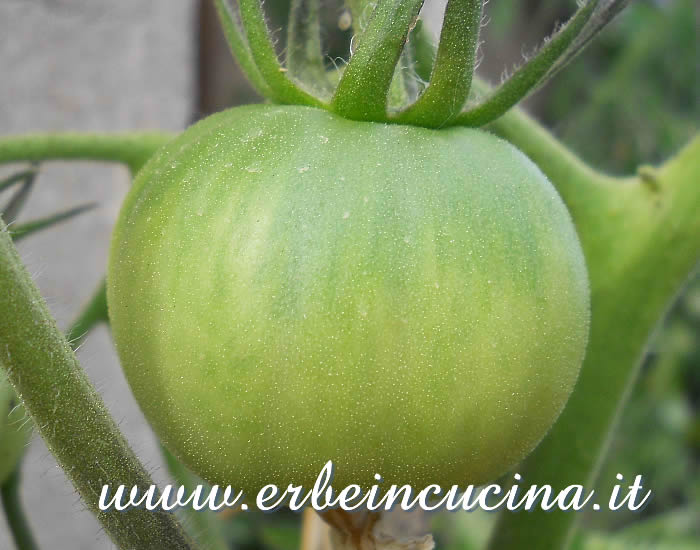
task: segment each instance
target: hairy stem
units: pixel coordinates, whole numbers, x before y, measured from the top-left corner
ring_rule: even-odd
[[[601,175],[585,165],[524,113],[515,109],[492,124],[491,129],[517,146],[538,164],[559,191],[571,213],[582,243],[589,270],[592,298],[592,325],[587,355],[575,390],[560,418],[545,439],[517,470],[526,484],[550,484],[556,492],[576,483],[590,488],[596,485],[599,469],[607,451],[609,439],[637,376],[649,337],[700,258],[700,137],[696,138],[674,158],[659,168],[644,170],[643,176],[619,179]],[[489,547],[493,550],[522,548],[553,550],[567,547],[574,531],[577,514],[558,511],[504,514],[500,517]],[[597,503],[604,507],[615,480],[600,480]]]
[[[171,515],[134,507],[123,512],[100,511],[98,504],[103,484],[115,489],[120,485],[137,486],[144,492],[154,483],[133,453],[78,363],[68,343],[57,327],[36,287],[22,264],[5,225],[0,222],[0,310],[5,313],[0,317],[0,363],[46,444],[77,489],[90,510],[96,515],[113,541],[121,548],[154,548],[189,549],[193,546]]]
[[[18,467],[6,480],[0,488],[0,498],[9,529],[16,546],[18,550],[37,550],[38,548],[23,510],[20,497],[20,472]]]
[[[0,138],[0,164],[19,162],[35,162],[51,160],[85,160],[115,162],[127,165],[132,173],[136,173],[140,168],[157,149],[172,139],[173,135],[161,132],[128,133],[118,134],[98,134],[65,132],[60,133],[30,134]]]

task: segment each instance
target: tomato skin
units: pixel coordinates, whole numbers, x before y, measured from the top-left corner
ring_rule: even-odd
[[[460,128],[441,130],[348,121],[312,107],[244,106],[212,116],[192,127],[160,151],[138,175],[124,205],[113,236],[108,277],[108,299],[115,342],[127,379],[148,420],[169,449],[194,471],[210,482],[239,487],[252,496],[267,483],[312,485],[325,461],[334,460],[338,488],[354,482],[369,487],[378,472],[389,483],[460,485],[493,480],[528,454],[555,421],[574,385],[587,342],[590,297],[584,260],[571,219],[559,196],[537,167],[514,147],[482,131]]]

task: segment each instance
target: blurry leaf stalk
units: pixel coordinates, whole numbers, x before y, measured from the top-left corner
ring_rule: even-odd
[[[626,4],[625,0],[591,0],[580,7],[566,25],[559,28],[528,61],[494,89],[474,76],[484,4],[479,0],[448,0],[439,44],[433,48],[418,17],[423,0],[349,0],[338,24],[354,28],[348,61],[340,66],[325,61],[320,37],[319,0],[292,0],[285,63],[280,61],[259,0],[241,0],[237,8],[222,0],[214,0],[232,52],[257,90],[271,102],[315,106],[354,120],[408,124],[434,128],[454,126],[483,126],[514,144],[535,162],[555,186],[570,210],[586,255],[592,293],[592,324],[588,352],[577,387],[560,419],[542,443],[518,469],[527,484],[551,484],[555,491],[576,483],[592,487],[616,419],[634,382],[649,336],[700,257],[700,138],[693,139],[679,154],[658,168],[642,167],[632,177],[612,178],[589,167],[514,105],[556,73]],[[194,548],[194,544],[172,516],[138,510],[118,515],[98,511],[99,488],[105,483],[149,486],[153,481],[132,452],[75,358],[68,339],[60,332],[13,246],[11,233],[0,222],[0,361],[9,381],[46,443],[119,548]],[[126,164],[134,175],[155,150],[172,137],[166,134],[86,134],[68,133],[15,136],[0,139],[0,164],[58,159],[111,161]],[[550,550],[564,548],[573,538],[576,514],[561,512],[501,515],[489,544],[492,550],[519,548]],[[69,332],[72,343],[107,316],[102,285]],[[4,211],[12,220],[31,187],[37,169],[33,167],[1,183],[4,187],[19,186]],[[18,237],[46,228],[86,210],[85,206],[12,228]],[[340,534],[347,517],[335,522]]]

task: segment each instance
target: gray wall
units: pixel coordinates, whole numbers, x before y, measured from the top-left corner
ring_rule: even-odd
[[[0,0],[0,135],[43,130],[78,130],[111,131],[134,129],[182,129],[189,120],[193,102],[195,55],[194,0]],[[105,269],[109,234],[129,182],[126,170],[118,166],[78,163],[46,163],[22,218],[26,220],[85,202],[99,201],[99,208],[46,234],[26,239],[20,246],[20,252],[62,328],[67,325],[91,293]],[[23,498],[41,548],[98,550],[114,547],[87,510],[39,437],[33,437],[23,466]],[[165,477],[152,434],[133,401],[113,351],[107,331],[102,328],[90,337],[79,352],[80,360],[138,454],[160,481]],[[13,548],[4,519],[0,518],[0,549]],[[0,166],[0,178],[11,170]]]

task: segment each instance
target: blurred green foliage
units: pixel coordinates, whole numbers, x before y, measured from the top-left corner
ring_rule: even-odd
[[[698,67],[700,39],[698,31],[697,4],[695,0],[659,0],[654,2],[638,0],[632,3],[613,24],[596,38],[584,53],[556,77],[548,89],[541,114],[543,121],[587,160],[604,169],[619,173],[629,173],[641,163],[658,163],[682,146],[697,131],[700,120],[700,82]]]

